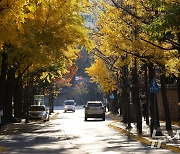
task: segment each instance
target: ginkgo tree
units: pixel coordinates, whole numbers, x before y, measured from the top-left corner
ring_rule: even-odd
[[[116,82],[111,78],[111,73],[113,73],[109,71],[104,64],[102,59],[98,58],[96,58],[93,64],[88,68],[86,68],[86,71],[93,81],[100,85],[100,86],[102,89],[102,91],[107,92],[115,90],[117,85],[116,86]]]
[[[179,26],[178,22],[174,23],[179,19],[179,3],[176,1],[123,1],[123,5],[119,5],[116,1],[112,0],[116,7],[121,10],[127,13],[131,18],[131,26],[134,26],[133,31],[136,38],[136,41],[130,46],[134,48],[133,50],[137,52],[138,50],[138,57],[146,59],[146,63],[155,65],[160,67],[161,71],[161,86],[164,88],[161,88],[166,120],[166,129],[171,129],[170,118],[170,113],[168,107],[165,84],[165,79],[164,81],[165,76],[175,76],[179,81],[179,44],[178,40]],[[125,18],[122,19],[125,20]]]
[[[92,45],[88,35],[88,30],[83,25],[84,20],[80,13],[87,11],[86,7],[89,2],[80,0],[64,1],[50,0],[32,0],[28,1],[24,0],[12,1],[1,0],[0,3],[0,18],[1,22],[0,27],[1,35],[0,33],[1,58],[0,56],[1,64],[1,78],[0,82],[3,87],[0,92],[1,96],[0,99],[1,105],[8,115],[6,117],[12,114],[7,110],[11,104],[12,97],[14,97],[15,109],[15,115],[21,111],[22,106],[21,101],[16,100],[22,98],[20,95],[22,86],[26,84],[29,79],[28,75],[32,74],[41,68],[41,75],[38,76],[43,80],[46,79],[51,82],[56,77],[61,77],[68,72],[68,68],[73,64],[78,56],[80,48],[86,45],[86,49],[90,49]],[[4,100],[7,92],[9,96],[6,103]],[[55,71],[49,71],[49,68],[56,68]],[[11,86],[15,93],[8,91],[9,90]],[[15,84],[8,84],[10,79]],[[7,83],[9,88],[5,89]],[[21,117],[21,115],[17,115],[17,117]]]
[[[110,0],[108,1],[101,1],[100,6],[101,10],[98,16],[98,21],[97,26],[99,31],[94,37],[96,44],[97,51],[101,51],[107,57],[118,57],[116,62],[112,62],[115,64],[116,68],[124,66],[128,64],[129,66],[129,70],[133,70],[135,60],[136,58],[136,64],[139,69],[142,64],[146,64],[150,67],[158,66],[161,70],[162,74],[167,75],[174,76],[178,77],[179,71],[179,56],[178,31],[179,23],[170,23],[169,17],[173,18],[173,22],[179,19],[178,12],[179,1],[156,1],[128,0],[120,1]],[[167,107],[167,102],[163,105]],[[173,7],[176,7],[173,12]],[[104,65],[108,65],[105,62]],[[166,89],[162,89],[163,92]],[[151,74],[154,72],[150,72]]]

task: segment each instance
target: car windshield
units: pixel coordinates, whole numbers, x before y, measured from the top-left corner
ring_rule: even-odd
[[[65,102],[65,105],[74,105],[74,102],[72,101],[69,101]]]
[[[45,107],[43,106],[31,106],[29,110],[32,111],[45,111]]]
[[[102,103],[88,103],[87,106],[94,107],[98,107],[102,106]]]

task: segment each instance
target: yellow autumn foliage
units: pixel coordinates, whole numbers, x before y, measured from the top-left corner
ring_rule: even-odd
[[[111,72],[109,72],[107,68],[105,66],[103,62],[100,58],[97,58],[93,64],[88,68],[86,68],[86,72],[87,72],[90,77],[91,75],[91,80],[96,83],[99,84],[102,89],[102,91],[107,92],[115,90],[117,87],[116,83],[111,77]]]
[[[130,67],[134,65],[132,63],[135,56],[139,61],[142,61],[144,63],[148,63],[150,62],[160,66],[165,66],[166,72],[167,74],[171,74],[178,75],[178,67],[174,68],[179,64],[178,54],[178,50],[163,50],[163,48],[170,48],[171,44],[168,42],[160,42],[156,40],[151,40],[150,36],[145,32],[143,28],[150,19],[155,15],[155,11],[151,9],[148,1],[134,0],[123,0],[122,3],[115,1],[119,8],[118,8],[109,1],[100,1],[103,8],[100,12],[98,17],[97,26],[99,31],[95,34],[94,39],[96,44],[96,48],[98,48],[104,55],[108,57],[110,56],[114,56],[118,57],[115,63],[117,68],[124,65],[128,63]],[[128,56],[128,62],[124,63],[124,57]],[[169,3],[173,3],[170,0]]]
[[[68,1],[50,0],[10,0],[12,1],[1,0],[0,3],[0,52],[6,52],[8,55],[8,62],[9,66],[16,64],[18,64],[19,71],[22,71],[30,65],[30,71],[36,70],[41,67],[47,67],[50,65],[54,65],[58,64],[59,68],[59,72],[62,74],[66,73],[66,69],[70,67],[75,61],[78,56],[80,49],[85,46],[90,51],[94,45],[88,35],[89,31],[83,26],[84,20],[81,14],[88,11],[88,6],[91,3],[87,0],[74,0]],[[9,52],[9,49],[5,51],[5,46],[11,47],[11,52]],[[41,76],[46,76],[45,73]]]

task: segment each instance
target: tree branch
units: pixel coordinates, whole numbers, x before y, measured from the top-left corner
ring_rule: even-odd
[[[141,40],[154,46],[163,50],[170,50],[177,49],[173,47],[171,48],[165,48],[151,42],[142,38],[140,38]]]
[[[144,23],[145,23],[147,22],[143,21],[142,20],[142,17],[138,16],[127,9],[117,4],[118,3],[114,1],[116,0],[111,0],[113,4],[114,4],[116,8],[120,8],[121,9],[130,15],[135,18],[142,21]]]

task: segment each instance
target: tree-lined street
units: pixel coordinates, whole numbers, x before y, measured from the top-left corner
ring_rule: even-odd
[[[25,123],[17,125],[15,130],[7,135],[1,135],[1,142],[0,146],[5,146],[7,149],[7,151],[3,153],[12,154],[34,153],[41,154],[49,153],[80,154],[97,154],[104,153],[111,154],[115,154],[138,153],[173,153],[168,150],[153,148],[148,145],[143,144],[137,141],[133,141],[132,139],[125,135],[107,126],[107,125],[113,121],[110,117],[106,117],[106,121],[101,121],[101,119],[89,119],[89,121],[84,121],[84,110],[82,106],[77,108],[75,113],[71,112],[64,113],[62,107],[56,107],[54,112],[59,112],[58,117],[54,120],[44,123],[36,122],[32,122],[26,125]]]
[[[162,148],[170,149],[176,152],[180,152],[179,144],[180,118],[180,0],[174,0],[0,0],[0,128],[8,126],[8,131],[2,131],[0,135],[2,147],[7,147],[7,153],[107,153],[169,153],[168,150],[150,148],[151,141],[146,145],[130,139],[129,134],[135,131],[139,140],[147,138],[152,139],[166,138],[169,145],[162,144]],[[70,109],[76,105],[78,107],[75,113],[63,113],[62,106],[66,100],[71,100],[74,104],[66,107]],[[87,113],[84,121],[83,108],[79,108],[80,105],[85,105],[88,101],[101,102],[98,107],[100,112],[96,112],[96,105],[91,107],[86,104]],[[28,121],[32,118],[49,120],[49,115],[59,112],[58,118],[45,123]],[[109,116],[104,122],[100,120],[85,120],[89,116],[101,116],[104,120],[104,109],[107,105]],[[112,126],[112,116],[117,118],[116,125]],[[123,132],[113,130],[112,128],[118,128],[123,125]],[[174,143],[176,147],[170,146]],[[35,105],[38,107],[30,108]]]

